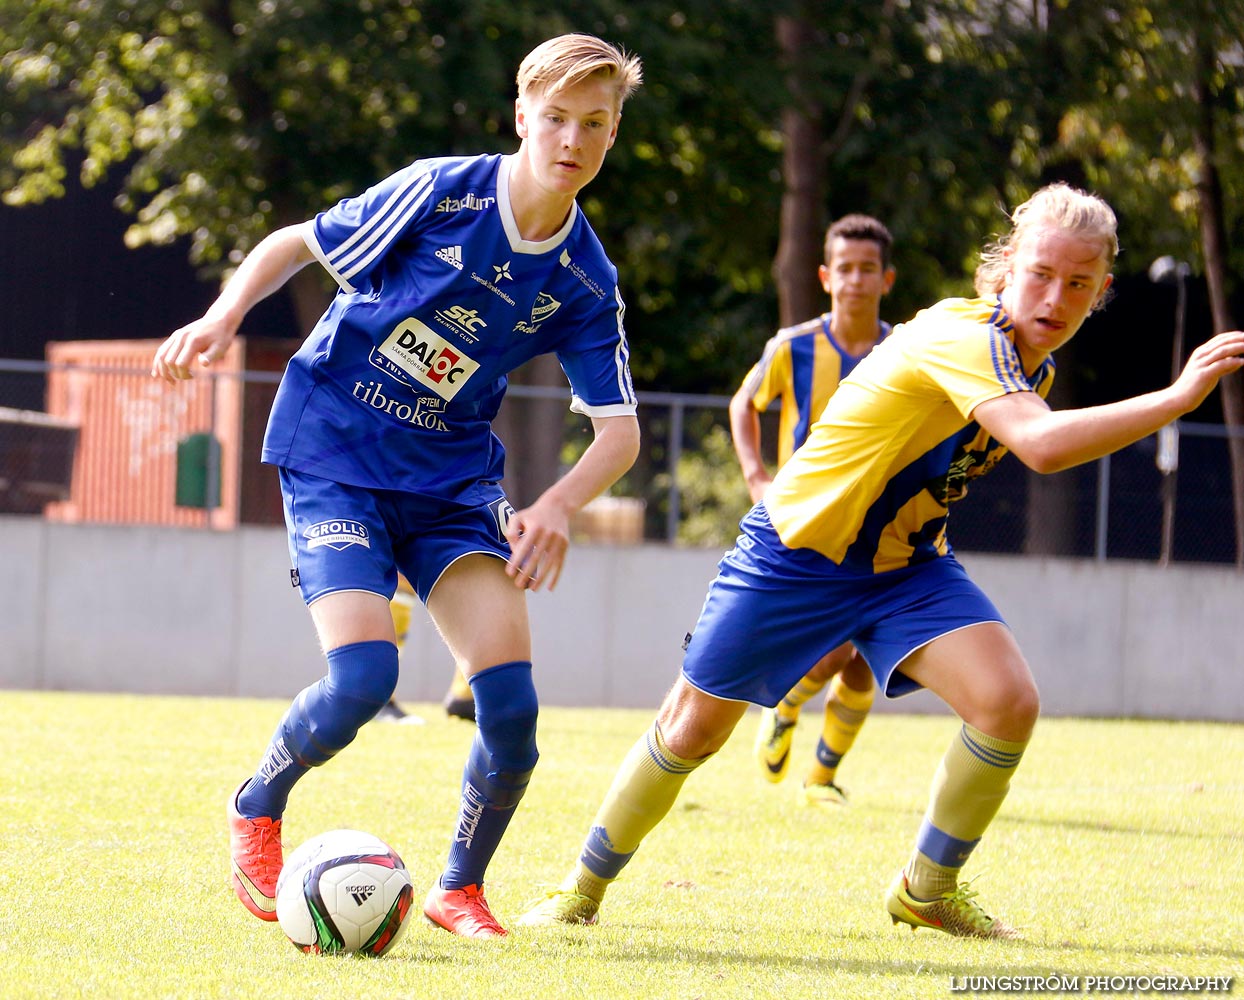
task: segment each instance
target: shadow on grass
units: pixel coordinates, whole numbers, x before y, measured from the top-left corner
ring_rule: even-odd
[[[649,923],[619,923],[611,927],[546,929],[510,939],[515,942],[537,942],[541,936],[562,948],[585,947],[592,949],[591,960],[599,962],[642,964],[701,965],[714,969],[733,964],[791,971],[824,972],[827,967],[858,975],[938,975],[961,977],[982,975],[981,961],[941,962],[927,958],[907,958],[899,951],[906,945],[899,930],[849,935],[852,942],[879,941],[883,935],[895,938],[896,957],[882,960],[834,960],[801,953],[767,952],[743,952],[697,946],[683,939],[665,944],[646,943],[639,948],[631,938],[626,946],[609,943],[607,936],[612,928],[629,935],[639,930],[657,936],[661,929]],[[1010,976],[1061,976],[1098,974],[1067,969],[1078,953],[1123,961],[1148,958],[1174,968],[1180,959],[1221,960],[1237,969],[1244,958],[1244,948],[1196,948],[1191,952],[1186,942],[1158,943],[1126,948],[1068,942],[1048,943],[1021,938],[1015,941],[991,941],[966,939],[966,943],[989,949],[988,958],[999,963],[993,971]],[[1040,965],[1031,961],[1015,966],[1005,965],[1006,953],[1020,948],[1057,953],[1057,965]],[[745,930],[737,928],[732,932],[742,936]],[[938,938],[930,932],[925,941]]]
[[[1009,824],[1042,828],[1153,837],[1154,836],[1203,841],[1244,841],[1244,833],[1234,832],[1229,833],[1189,830],[1175,830],[1149,826],[1141,826],[1083,819],[1059,819],[1007,814],[1004,805],[995,822],[1000,825]],[[872,812],[898,814],[908,818],[923,816],[923,810],[903,806],[869,805],[868,809]]]

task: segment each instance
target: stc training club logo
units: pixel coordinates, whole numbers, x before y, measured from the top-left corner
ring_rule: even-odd
[[[399,324],[379,347],[372,360],[376,367],[404,381],[414,380],[448,401],[453,399],[480,366],[459,349],[441,337],[417,319],[410,317]]]

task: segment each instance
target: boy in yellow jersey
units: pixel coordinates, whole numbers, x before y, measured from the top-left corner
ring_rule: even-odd
[[[896,274],[890,258],[892,235],[880,221],[866,215],[852,213],[834,222],[827,230],[818,278],[830,299],[830,312],[777,332],[732,398],[729,410],[733,442],[753,502],[761,502],[772,479],[761,456],[760,416],[775,398],[780,400],[778,455],[779,469],[806,439],[809,430],[840,383],[872,348],[890,332],[890,325],[880,320],[880,300],[892,287]],[[800,793],[805,804],[845,804],[846,794],[835,782],[838,766],[865,722],[875,694],[871,671],[850,643],[845,643],[822,658],[780,701],[775,709],[763,709],[755,743],[755,754],[763,775],[771,782],[781,782],[789,769],[791,741],[802,705],[830,683],[825,703],[823,729]]]
[[[686,777],[722,746],[750,703],[772,707],[824,652],[850,640],[866,659],[883,694],[892,698],[924,686],[942,698],[963,720],[934,777],[928,806],[911,854],[885,895],[891,921],[963,936],[1010,939],[1017,931],[983,911],[959,872],[998,811],[1035,726],[1040,700],[1029,668],[1002,616],[956,561],[945,535],[947,505],[1009,450],[1035,472],[1050,473],[1091,461],[1140,440],[1199,406],[1223,376],[1244,366],[1244,331],[1221,333],[1195,349],[1179,377],[1168,388],[1106,405],[1054,412],[1045,402],[1054,368],[1051,352],[1072,338],[1092,310],[1104,304],[1118,247],[1114,212],[1099,198],[1058,183],[1041,189],[1015,211],[1010,232],[988,247],[976,275],[977,299],[946,299],[897,328],[841,384],[808,437],[741,524],[740,539],[721,561],[676,681],[652,725],[628,753],[593,821],[577,864],[559,888],[521,918],[525,924],[592,923],[607,888],[673,803]]]

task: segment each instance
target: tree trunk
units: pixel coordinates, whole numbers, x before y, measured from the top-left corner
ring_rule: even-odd
[[[786,75],[791,101],[782,111],[784,189],[781,202],[779,244],[773,268],[779,308],[779,323],[783,328],[813,317],[824,309],[825,296],[817,277],[817,266],[822,256],[824,225],[824,178],[826,174],[825,148],[821,115],[818,103],[806,94],[800,78],[804,44],[812,33],[801,18],[777,17],[776,35],[786,66]]]
[[[508,379],[512,385],[559,387],[565,391],[559,398],[521,398],[511,393],[507,395],[492,427],[506,447],[507,454],[504,483],[507,496],[516,509],[528,506],[560,476],[561,456],[569,395],[565,376],[555,355],[542,355],[515,370]]]
[[[303,269],[295,274],[285,286],[285,290],[290,297],[297,323],[300,338],[306,337],[324,312],[332,298],[333,291],[326,287],[324,280],[326,274],[317,263]]]
[[[1026,555],[1065,556],[1075,554],[1079,524],[1079,479],[1076,474],[1046,475],[1027,470],[1024,538],[1022,550]],[[1040,33],[1041,42],[1034,66],[1042,85],[1035,100],[1041,148],[1057,149],[1059,128],[1064,114],[1062,103],[1055,98],[1068,73],[1066,43],[1080,27],[1085,16],[1076,4],[1033,3],[1031,15],[1031,30]],[[1095,335],[1091,319],[1087,328],[1058,350],[1057,373],[1047,401],[1053,409],[1074,407],[1081,396],[1083,366],[1076,359],[1084,338]],[[1060,159],[1046,164],[1038,180],[1038,186],[1061,180],[1082,188],[1089,186],[1074,162]]]
[[[1226,286],[1227,266],[1227,247],[1221,183],[1218,169],[1213,117],[1214,99],[1209,83],[1214,70],[1215,56],[1208,38],[1202,35],[1198,39],[1198,62],[1193,90],[1198,112],[1194,145],[1199,162],[1197,181],[1199,226],[1214,328],[1215,333],[1233,329]],[[1244,439],[1239,432],[1244,422],[1244,380],[1239,372],[1227,376],[1220,382],[1224,422],[1232,435],[1229,439],[1234,519],[1235,561],[1237,568],[1244,569]]]

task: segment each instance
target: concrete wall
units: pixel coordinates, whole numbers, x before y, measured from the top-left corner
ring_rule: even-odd
[[[288,697],[322,674],[322,662],[305,608],[289,580],[285,532],[276,528],[245,528],[226,533],[167,527],[52,524],[30,517],[0,517],[0,688]],[[1045,714],[1174,718],[1244,721],[1244,574],[1224,568],[963,555],[960,559],[1010,620],[1039,683]],[[574,545],[557,592],[534,594],[530,601],[538,685],[545,704],[655,708],[677,673],[682,637],[694,624],[720,552],[647,545],[628,547]],[[452,663],[422,607],[416,610],[397,692],[403,700],[438,701],[448,685]],[[937,699],[924,692],[877,708],[918,713],[944,710]]]

